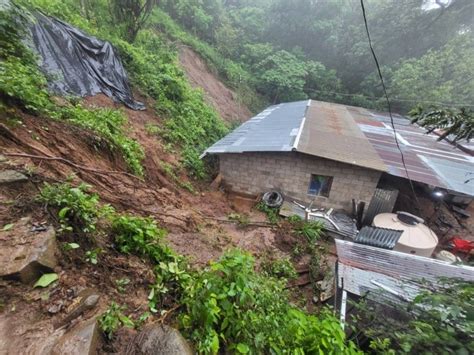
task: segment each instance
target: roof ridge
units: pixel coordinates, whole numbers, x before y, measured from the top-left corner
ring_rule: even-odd
[[[306,115],[310,106],[311,106],[311,99],[309,99],[307,104],[305,110],[302,120],[299,127],[297,135],[293,144],[292,151],[296,151],[303,129],[306,119]]]

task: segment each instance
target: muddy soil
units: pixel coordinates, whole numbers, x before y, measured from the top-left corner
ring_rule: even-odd
[[[192,267],[203,267],[220,256],[227,249],[237,247],[248,250],[257,257],[266,253],[278,253],[275,242],[275,232],[272,228],[248,226],[242,229],[235,224],[226,222],[227,216],[235,211],[223,191],[210,189],[207,184],[192,181],[183,173],[178,178],[195,184],[195,193],[181,189],[163,170],[162,163],[177,165],[177,157],[165,150],[160,137],[149,133],[146,128],[149,124],[160,125],[160,120],[150,108],[140,112],[121,107],[130,119],[129,133],[145,147],[145,179],[139,179],[128,173],[126,164],[120,154],[100,142],[94,133],[61,122],[39,117],[33,117],[16,109],[0,119],[0,152],[7,160],[0,163],[0,170],[11,169],[19,171],[28,176],[28,182],[8,186],[0,185],[0,227],[27,216],[35,223],[55,224],[57,216],[34,199],[44,182],[60,182],[71,179],[74,184],[84,182],[91,185],[94,192],[98,193],[103,203],[110,203],[116,210],[154,218],[169,231],[166,240],[175,251],[188,257]],[[100,302],[94,309],[80,317],[78,321],[90,319],[101,314],[112,300],[127,307],[127,314],[136,319],[148,309],[147,296],[153,280],[152,265],[136,257],[117,253],[108,240],[99,236],[97,242],[104,251],[99,257],[99,263],[96,267],[83,259],[84,250],[64,251],[61,247],[69,240],[67,236],[58,236],[58,266],[54,271],[59,274],[59,283],[45,290],[33,288],[15,281],[0,281],[0,337],[8,340],[8,349],[21,349],[21,353],[38,353],[41,339],[56,336],[54,325],[65,317],[78,292],[85,289],[96,289],[100,295]],[[125,330],[119,333],[120,338],[112,344],[105,344],[101,351],[121,352],[135,331]],[[104,95],[84,99],[84,105],[100,107],[118,107],[115,103]],[[117,290],[117,281],[126,278],[130,280],[123,293]],[[261,221],[265,218],[260,212],[249,218]],[[80,241],[83,248],[88,247],[88,241]],[[172,315],[166,322],[174,322]]]
[[[244,122],[253,116],[246,106],[240,103],[235,92],[230,89],[220,81],[217,77],[208,67],[201,57],[190,48],[184,45],[180,47],[179,54],[180,63],[192,85],[203,90],[207,100],[227,122]]]

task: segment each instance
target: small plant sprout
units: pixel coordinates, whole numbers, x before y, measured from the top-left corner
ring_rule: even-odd
[[[122,279],[117,279],[115,282],[117,289],[119,293],[124,293],[126,290],[126,286],[130,283],[130,279],[126,278],[120,278]]]
[[[99,319],[99,324],[101,329],[110,341],[112,339],[116,331],[123,326],[134,329],[135,325],[132,319],[131,319],[123,313],[127,307],[118,305],[116,302],[112,302],[109,307],[102,315]]]
[[[97,265],[98,263],[98,257],[101,252],[102,254],[102,250],[99,248],[95,248],[97,249],[90,250],[85,253],[85,258],[86,262],[88,262],[94,265]]]

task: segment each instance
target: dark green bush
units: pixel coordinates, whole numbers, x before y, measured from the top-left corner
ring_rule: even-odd
[[[254,259],[247,253],[237,250],[226,253],[218,262],[212,263],[210,267],[198,275],[187,289],[183,300],[187,310],[181,319],[182,326],[196,343],[198,352],[207,354],[228,353],[250,353],[254,354],[271,353],[279,354],[284,353],[302,354],[306,353],[335,354],[358,354],[353,343],[346,342],[344,333],[337,319],[328,311],[324,311],[317,316],[308,315],[290,304],[282,282],[254,273]]]

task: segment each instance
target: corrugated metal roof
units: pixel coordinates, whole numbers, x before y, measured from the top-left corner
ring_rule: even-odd
[[[466,182],[469,178],[474,177],[474,157],[445,141],[437,141],[439,137],[433,134],[426,134],[426,130],[416,125],[412,125],[408,119],[398,115],[394,115],[394,123],[398,141],[406,163],[407,171],[404,170],[400,152],[395,141],[395,135],[392,128],[389,115],[384,113],[379,113],[356,107],[350,107],[355,120],[369,141],[374,147],[389,169],[389,174],[406,178],[408,172],[408,177],[412,180],[474,196],[474,181]]]
[[[357,235],[353,242],[357,243],[387,249],[393,249],[403,233],[403,231],[384,228],[368,226],[364,226]]]
[[[466,184],[466,180],[474,177],[474,157],[445,141],[437,141],[438,136],[426,133],[424,129],[411,123],[402,116],[394,115],[394,121],[398,141],[403,152],[408,173],[404,169],[388,114],[375,112],[362,108],[311,100],[280,104],[268,108],[248,121],[206,150],[204,154],[255,152],[297,151],[334,160],[387,172],[392,175],[459,192],[474,196],[474,179]]]
[[[302,130],[301,137],[297,145],[295,150],[299,152],[372,169],[386,172],[387,168],[372,145],[367,139],[355,121],[350,112],[345,106],[341,105],[317,101],[311,101]]]
[[[265,152],[288,151],[292,151],[296,139],[307,108],[308,100],[271,106],[256,116],[247,121],[235,130],[206,150],[204,154],[209,153],[234,153],[267,151]]]

